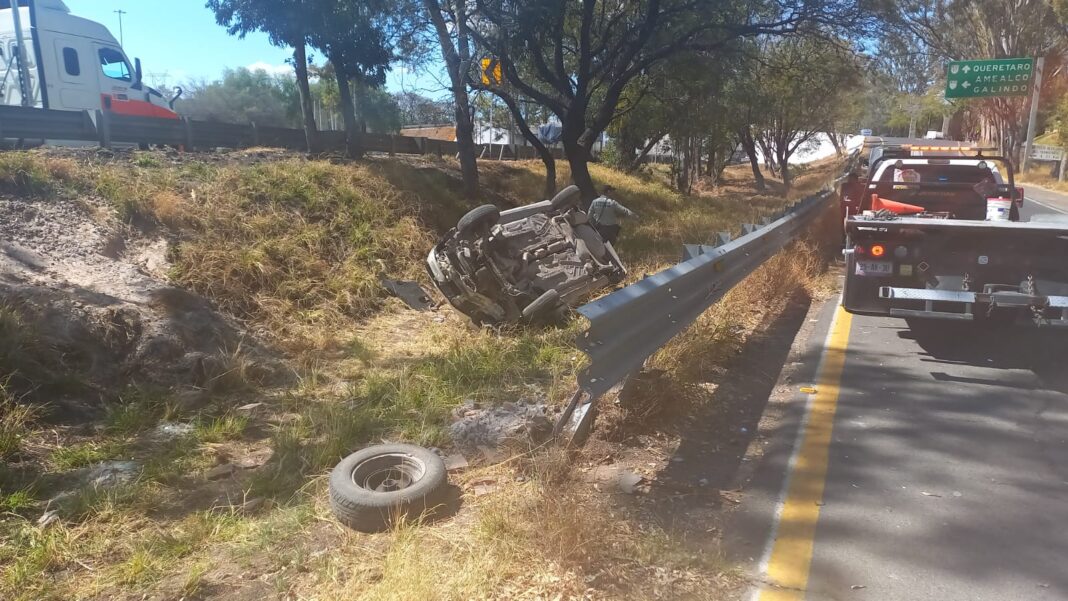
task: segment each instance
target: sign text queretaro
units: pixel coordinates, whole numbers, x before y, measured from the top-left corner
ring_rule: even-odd
[[[946,98],[965,98],[1011,96],[1026,96],[1029,92],[1034,70],[1034,58],[1010,58],[1004,59],[959,61],[950,62],[947,66],[947,75]]]

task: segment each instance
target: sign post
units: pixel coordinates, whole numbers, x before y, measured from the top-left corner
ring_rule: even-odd
[[[1041,89],[1041,85],[1044,63],[1044,57],[1040,57],[1036,60],[1034,83],[1032,95],[1026,141],[1023,158],[1021,166],[1021,173],[1026,172],[1030,163],[1032,150],[1036,133],[1037,119]]]
[[[946,99],[1010,96],[1026,96],[1030,90],[1030,86],[1035,70],[1034,58],[1021,58],[959,61],[950,62],[947,66],[947,84],[945,95]]]

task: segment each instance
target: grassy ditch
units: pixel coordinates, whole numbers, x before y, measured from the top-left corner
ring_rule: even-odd
[[[418,314],[387,297],[379,277],[424,279],[422,263],[427,247],[466,210],[451,161],[373,159],[357,164],[314,161],[259,149],[213,160],[155,152],[112,158],[92,154],[0,153],[0,194],[14,198],[71,197],[92,207],[95,216],[131,241],[162,236],[169,242],[170,280],[205,296],[278,350],[299,376],[296,386],[266,390],[240,375],[240,352],[227,370],[239,384],[192,410],[177,392],[140,383],[117,383],[102,420],[84,427],[41,423],[31,407],[0,385],[0,449],[6,462],[0,475],[0,597],[14,599],[117,598],[133,591],[154,598],[506,599],[596,596],[610,598],[713,598],[737,578],[714,554],[693,553],[669,531],[636,524],[604,497],[574,479],[563,457],[547,452],[521,453],[502,465],[469,470],[456,477],[466,496],[460,515],[439,524],[409,525],[376,537],[345,531],[334,523],[325,504],[324,475],[338,459],[360,446],[386,439],[445,447],[452,410],[468,399],[491,405],[527,398],[563,402],[584,360],[572,345],[582,321],[545,329],[476,330],[452,310]],[[686,197],[669,189],[658,171],[628,176],[594,165],[594,179],[615,186],[617,198],[642,216],[625,226],[619,249],[635,280],[677,261],[682,243],[701,243],[779,209],[787,202],[779,189],[756,195],[746,169],[731,167],[720,189]],[[761,323],[776,315],[795,291],[822,294],[824,257],[817,243],[802,243],[771,261],[654,358],[676,387],[706,381]],[[49,355],[16,310],[0,300],[0,375],[44,386],[47,375],[19,357]],[[539,162],[485,164],[482,179],[498,204],[517,205],[537,199],[542,185]],[[132,461],[140,466],[135,478],[119,486],[86,489],[59,507],[47,506],[65,477],[107,461]],[[814,190],[835,168],[823,164],[802,175],[794,197]],[[59,510],[59,521],[42,528],[35,523],[46,508]],[[496,492],[483,496],[471,491],[478,482],[493,481]],[[225,478],[208,479],[209,469],[236,465]],[[178,427],[178,434],[160,439],[163,427]]]

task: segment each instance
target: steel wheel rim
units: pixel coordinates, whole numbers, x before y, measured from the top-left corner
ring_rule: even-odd
[[[412,455],[401,453],[390,453],[380,455],[364,460],[354,466],[350,475],[353,484],[366,490],[384,493],[401,491],[411,487],[423,477],[427,471],[425,463]]]

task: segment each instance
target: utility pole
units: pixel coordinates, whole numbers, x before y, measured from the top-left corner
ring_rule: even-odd
[[[119,22],[120,38],[120,46],[124,46],[123,23],[123,15],[128,14],[126,11],[119,9],[119,10],[112,11],[118,15]]]
[[[28,57],[26,49],[26,43],[21,22],[21,11],[17,1],[12,4],[13,25],[15,29],[16,43],[16,53],[17,53],[20,84],[20,93],[22,106],[27,107],[33,106],[34,102],[32,91],[32,84],[28,67]]]
[[[1035,73],[1026,142],[1024,150],[1024,155],[1021,162],[1021,173],[1025,173],[1029,166],[1035,138],[1037,125],[1037,117],[1044,65],[1044,57],[1038,57],[1035,64]]]

